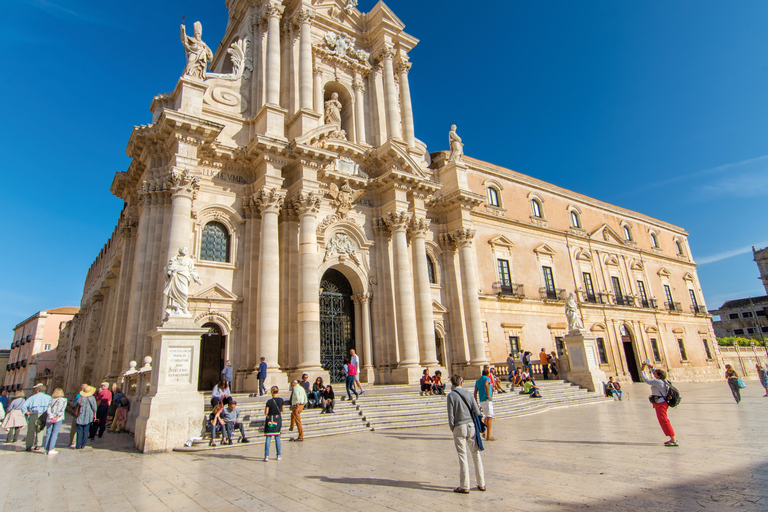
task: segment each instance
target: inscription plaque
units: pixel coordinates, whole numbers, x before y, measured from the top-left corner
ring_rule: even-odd
[[[191,383],[192,347],[181,348],[175,347],[168,349],[168,365],[166,374],[168,383]]]

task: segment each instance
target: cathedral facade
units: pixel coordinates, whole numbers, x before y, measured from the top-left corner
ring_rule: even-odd
[[[361,378],[370,383],[415,383],[424,367],[477,378],[483,365],[544,347],[566,355],[564,302],[568,293],[576,293],[585,327],[597,336],[602,368],[622,379],[637,378],[639,363],[650,358],[679,380],[710,379],[719,372],[718,352],[684,229],[463,155],[460,138],[451,130],[451,151],[430,153],[415,134],[409,84],[410,52],[418,42],[382,1],[363,14],[352,0],[226,0],[230,21],[216,53],[207,48],[198,22],[191,37],[181,28],[188,63],[174,90],[151,100],[152,124],[135,127],[128,142],[129,168],[115,176],[110,191],[126,202],[114,232],[87,274],[80,312],[62,332],[56,379],[70,391],[83,382],[118,381],[131,363],[153,355],[149,332],[164,320],[166,265],[181,247],[187,247],[202,284],[190,283],[187,308],[197,326],[205,328],[199,356],[199,390],[212,388],[227,360],[234,366],[236,391],[257,391],[256,369],[262,356],[269,366],[269,382],[281,384],[304,373],[340,382],[342,361],[353,347],[361,357]]]

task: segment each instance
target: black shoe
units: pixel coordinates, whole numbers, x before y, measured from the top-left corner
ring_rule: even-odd
[[[241,443],[247,443],[251,442],[246,438],[243,438],[241,441]]]

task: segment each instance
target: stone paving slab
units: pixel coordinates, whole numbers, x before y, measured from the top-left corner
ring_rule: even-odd
[[[67,431],[61,433],[58,456],[24,452],[23,443],[1,445],[0,462],[0,510],[5,511],[206,511],[380,511],[391,510],[411,512],[460,509],[546,512],[640,510],[667,511],[768,511],[768,439],[765,435],[768,400],[754,383],[744,390],[742,404],[735,405],[726,383],[679,385],[684,403],[669,414],[682,445],[677,448],[663,448],[664,437],[646,398],[648,387],[638,384],[626,386],[625,400],[584,407],[559,409],[532,416],[496,420],[493,429],[497,442],[489,443],[483,455],[488,491],[459,496],[451,491],[458,483],[458,462],[447,426],[364,432],[283,444],[283,461],[263,462],[263,444],[234,451],[142,455],[133,450],[131,436],[109,434],[80,451],[66,449]]]

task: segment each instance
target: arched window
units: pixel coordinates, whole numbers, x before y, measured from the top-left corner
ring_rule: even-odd
[[[493,187],[488,187],[487,192],[488,204],[496,207],[500,207],[499,194],[498,190]]]
[[[625,239],[625,240],[630,241],[632,241],[632,235],[629,226],[625,225],[623,228]]]
[[[538,218],[542,218],[542,208],[540,203],[538,199],[532,199],[531,202],[533,216]]]
[[[581,226],[580,219],[578,214],[575,210],[571,210],[570,212],[571,226],[575,228],[581,228]]]
[[[229,262],[230,250],[230,237],[227,228],[222,224],[218,222],[210,222],[203,228],[200,256],[201,260],[220,262]]]
[[[659,244],[657,236],[655,233],[651,233],[651,239],[652,247],[655,248],[659,248]]]
[[[435,267],[434,263],[431,257],[427,253],[427,267],[429,280],[430,284],[437,284],[436,276]]]

